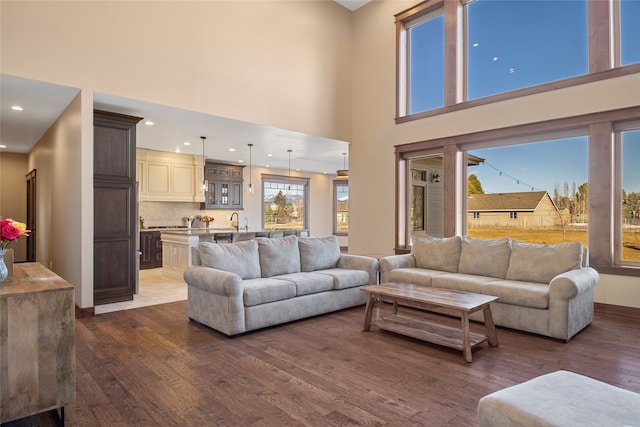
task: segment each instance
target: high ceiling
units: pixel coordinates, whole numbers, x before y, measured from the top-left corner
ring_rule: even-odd
[[[252,150],[252,164],[256,166],[267,166],[286,170],[290,165],[287,150],[291,149],[291,168],[310,172],[334,174],[337,169],[343,169],[345,158],[342,153],[348,153],[348,142],[341,141],[255,124],[105,94],[94,93],[94,108],[141,117],[145,119],[137,125],[137,147],[202,155],[203,149],[201,136],[205,136],[205,154],[207,158],[240,164],[249,162],[249,143],[254,144]],[[80,91],[76,88],[55,85],[7,75],[0,75],[0,144],[7,147],[0,147],[0,151],[27,153]],[[22,106],[22,111],[12,110],[12,106]],[[153,121],[153,126],[145,125],[144,121]]]
[[[145,118],[137,127],[137,147],[202,155],[203,147],[201,136],[205,136],[205,154],[207,158],[236,163],[249,163],[249,148],[247,144],[252,143],[252,161],[254,165],[285,169],[289,167],[289,155],[287,150],[291,149],[291,168],[310,172],[334,174],[337,169],[344,169],[347,161],[348,142],[304,134],[297,132],[244,122],[106,94],[95,93],[94,98],[94,108]],[[0,74],[0,152],[28,153],[78,93],[79,89]],[[370,2],[370,0],[334,0],[352,12]],[[152,121],[154,126],[144,125],[144,121]],[[22,111],[13,110],[14,105],[22,107]]]

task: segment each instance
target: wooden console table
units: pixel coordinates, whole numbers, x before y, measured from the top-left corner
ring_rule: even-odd
[[[60,410],[59,416],[64,425],[64,405],[74,402],[76,395],[75,349],[75,307],[73,286],[37,262],[15,264],[13,275],[0,284],[0,422],[5,422],[51,410]]]

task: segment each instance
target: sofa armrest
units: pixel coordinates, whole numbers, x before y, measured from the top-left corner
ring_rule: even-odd
[[[571,270],[560,274],[554,277],[549,284],[549,295],[550,299],[559,299],[570,300],[585,292],[592,290],[599,280],[599,275],[597,271],[589,266],[577,269]]]
[[[184,279],[187,284],[208,292],[228,297],[242,297],[243,289],[243,280],[239,275],[225,271],[201,266],[189,266],[183,274]]]
[[[410,254],[405,254],[389,256],[381,258],[379,262],[379,267],[381,274],[381,283],[389,282],[389,275],[392,270],[400,268],[415,268],[415,259],[414,255],[409,253]]]
[[[366,256],[345,254],[341,254],[336,267],[341,268],[359,270],[367,271],[369,274],[369,285],[374,285],[378,283],[378,260],[375,258]]]

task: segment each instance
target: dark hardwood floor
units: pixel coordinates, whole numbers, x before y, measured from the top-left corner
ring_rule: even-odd
[[[66,407],[66,421],[69,426],[336,426],[376,425],[399,426],[477,426],[477,401],[486,394],[559,369],[570,370],[633,391],[640,393],[640,310],[620,309],[610,306],[597,306],[595,321],[568,343],[498,327],[499,348],[483,346],[473,351],[473,363],[464,363],[461,352],[382,331],[362,332],[364,306],[229,338],[187,319],[186,301],[105,314],[78,320],[76,330],[77,354],[77,402]],[[54,414],[48,413],[7,423],[1,426],[55,426]],[[443,322],[458,326],[459,320],[443,317]],[[382,303],[376,310],[390,313],[390,306]],[[473,323],[471,330],[482,333],[483,325]]]

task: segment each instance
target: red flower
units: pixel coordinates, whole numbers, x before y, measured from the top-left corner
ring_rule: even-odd
[[[12,225],[11,222],[7,222],[3,221],[4,222],[0,227],[0,235],[2,239],[7,240],[14,240],[20,237],[20,230]]]

